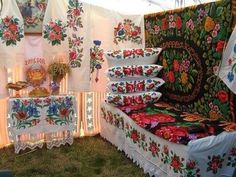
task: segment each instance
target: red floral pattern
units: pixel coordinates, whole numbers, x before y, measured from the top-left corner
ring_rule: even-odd
[[[119,60],[126,59],[131,59],[145,57],[147,59],[151,56],[158,56],[160,53],[162,49],[160,48],[138,48],[136,49],[132,49],[116,50],[108,51],[105,53],[109,59],[110,58]]]
[[[43,31],[43,37],[48,40],[48,41],[52,46],[56,45],[60,45],[62,41],[64,41],[67,36],[66,33],[66,24],[62,24],[64,23],[60,20],[58,20],[52,21],[52,20],[48,22],[49,23],[45,25]]]
[[[7,16],[4,18],[0,19],[0,24],[1,28],[0,33],[0,38],[2,41],[2,43],[5,43],[7,47],[8,46],[13,45],[11,46],[17,45],[17,40],[19,43],[24,36],[24,31],[22,26],[20,26],[18,18],[12,16],[12,17]]]
[[[154,79],[139,80],[127,81],[111,82],[108,84],[108,88],[114,93],[131,93],[138,92],[153,91],[157,91],[160,86],[164,84],[164,82],[162,79],[158,78],[152,78]]]
[[[212,156],[208,156],[209,162],[206,164],[208,164],[207,171],[212,171],[214,175],[215,174],[216,174],[221,167],[222,169],[222,163],[223,163],[225,154],[221,155],[223,156],[219,155],[216,156],[214,155],[211,157]]]
[[[108,93],[106,101],[111,104],[112,104],[116,106],[128,106],[140,104],[148,104],[157,102],[161,96],[161,93],[159,92],[142,92],[144,93],[126,94],[116,94]]]
[[[162,66],[158,65],[133,65],[129,66],[118,66],[109,68],[107,72],[107,76],[112,80],[114,79],[131,78],[135,78],[139,77],[140,78],[147,77],[151,78],[157,76],[157,75],[162,68]]]
[[[114,42],[117,46],[119,41],[120,42],[131,41],[133,43],[142,44],[141,32],[141,28],[140,27],[135,25],[132,21],[133,20],[128,19],[124,19],[124,20],[123,24],[121,21],[114,29]],[[141,51],[136,51],[139,52],[141,53]]]
[[[81,65],[82,57],[84,56],[83,51],[84,50],[82,46],[84,38],[83,36],[79,36],[75,33],[81,28],[83,28],[82,18],[83,12],[84,14],[83,7],[83,3],[82,3],[77,0],[69,0],[67,15],[67,24],[69,28],[73,30],[73,34],[68,37],[69,41],[69,63],[72,69],[73,68],[77,68],[81,67]]]

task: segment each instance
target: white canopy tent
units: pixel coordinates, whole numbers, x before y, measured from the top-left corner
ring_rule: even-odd
[[[120,12],[120,13],[128,15],[133,15],[153,13],[178,8],[182,8],[187,6],[196,5],[203,3],[206,3],[215,1],[217,0],[102,0],[104,1],[98,0],[81,0],[81,1],[108,9]]]

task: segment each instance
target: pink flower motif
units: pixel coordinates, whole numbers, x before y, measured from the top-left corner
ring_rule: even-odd
[[[55,40],[56,38],[56,34],[54,32],[50,32],[49,35],[50,40]]]
[[[3,24],[4,22],[5,26],[9,26],[11,23],[11,21],[12,17],[7,17],[9,16],[5,17],[3,20]]]
[[[217,66],[213,66],[213,72],[216,73],[218,72],[219,67]]]
[[[229,57],[228,61],[228,65],[232,65],[232,61],[233,62],[231,57],[230,59]]]
[[[73,11],[73,15],[76,16],[80,16],[81,12],[80,13],[80,9],[74,9]]]
[[[219,31],[220,29],[220,25],[217,23],[215,26],[214,30]]]
[[[74,28],[76,25],[74,20],[70,20],[68,23],[69,28]]]
[[[160,29],[161,28],[157,25],[154,25],[154,31],[157,33],[159,33]]]
[[[7,40],[11,39],[12,33],[9,31],[4,31],[3,33],[3,37]]]
[[[77,52],[75,51],[70,51],[69,54],[69,56],[71,60],[75,60],[77,57]]]
[[[169,15],[169,20],[171,23],[174,19],[174,16],[173,15]]]
[[[211,34],[213,36],[211,37],[216,37],[218,33],[216,30],[213,30]]]
[[[176,23],[174,22],[169,22],[169,27],[171,28],[175,28],[176,27]]]
[[[212,41],[212,37],[208,36],[207,38],[207,42],[209,45]]]

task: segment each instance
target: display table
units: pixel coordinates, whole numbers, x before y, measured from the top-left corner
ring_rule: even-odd
[[[15,153],[19,153],[21,149],[22,150],[28,148],[33,149],[37,147],[42,148],[44,143],[48,146],[46,147],[50,149],[55,146],[58,147],[67,143],[71,145],[73,142],[73,131],[75,127],[76,123],[76,106],[75,97],[71,95],[62,95],[58,96],[53,96],[41,98],[32,98],[28,97],[22,98],[9,98],[8,115],[8,123],[9,135],[14,143]]]

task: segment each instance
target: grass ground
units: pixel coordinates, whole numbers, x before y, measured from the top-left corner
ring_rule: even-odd
[[[149,177],[144,174],[142,169],[141,169],[124,155],[124,153],[117,151],[117,149],[109,143],[103,140],[99,135],[95,137],[87,137],[83,138],[75,139],[73,145],[71,146],[66,145],[59,148],[54,148],[50,150],[43,148],[30,153],[15,154],[13,146],[8,147],[6,148],[0,149],[0,169],[9,169],[13,171],[15,177]]]

